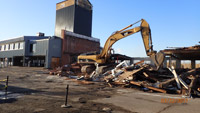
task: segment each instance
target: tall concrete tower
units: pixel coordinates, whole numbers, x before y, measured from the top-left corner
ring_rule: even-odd
[[[55,36],[61,37],[61,31],[62,29],[73,32],[79,34],[85,35],[91,37],[92,27],[92,4],[88,1],[90,0],[65,0],[65,1],[58,3],[57,2],[56,9],[56,21],[55,32]]]

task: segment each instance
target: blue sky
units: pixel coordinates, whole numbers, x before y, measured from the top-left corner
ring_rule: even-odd
[[[90,0],[93,5],[93,22],[92,37],[100,38],[101,42],[101,46],[103,46],[106,40],[114,31],[119,30],[143,18],[149,23],[151,28],[154,48],[155,50],[159,50],[166,49],[166,47],[178,47],[191,46],[199,44],[200,38],[199,34],[200,30],[200,0]],[[56,3],[57,3],[63,0],[0,0],[0,40],[3,40],[25,35],[36,35],[37,32],[43,32],[47,35],[51,36],[54,35],[55,21],[56,7]],[[116,51],[126,55],[133,56],[137,56],[141,57],[146,56],[144,49],[144,47],[140,33],[138,33],[130,36],[117,42],[113,47]]]

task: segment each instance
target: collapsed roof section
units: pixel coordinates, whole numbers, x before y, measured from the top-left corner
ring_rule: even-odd
[[[183,60],[200,60],[200,45],[194,45],[196,46],[187,47],[183,47],[172,49],[167,49],[161,51],[163,52],[167,55],[175,57],[178,59]]]

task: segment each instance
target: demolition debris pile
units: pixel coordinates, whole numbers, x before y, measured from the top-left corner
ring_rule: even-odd
[[[114,68],[102,74],[99,74],[98,69],[98,64],[96,68],[96,70],[89,75],[90,79],[90,80],[97,81],[104,81],[111,87],[117,86],[128,87],[140,88],[142,90],[151,92],[156,91],[154,92],[170,93],[177,94],[181,94],[184,96],[189,97],[196,96],[200,96],[200,68],[192,69],[179,69],[175,70],[173,66],[169,68],[158,70],[160,71],[155,71],[151,65],[145,64],[144,65],[144,61],[139,62],[135,64],[129,65],[124,61],[119,64]],[[70,78],[76,74],[73,73],[67,69],[63,67],[64,68],[57,68],[56,70],[50,71],[50,74],[57,74],[61,76],[66,76]],[[88,81],[88,75],[83,76],[82,74],[81,74],[77,76],[77,80],[87,79]]]
[[[200,78],[199,76],[200,72],[200,68],[195,69],[191,70],[187,69],[183,70],[179,70],[180,75],[176,73],[175,69],[173,67],[165,70],[159,71],[153,71],[153,70],[151,66],[146,64],[142,64],[142,65],[131,66],[125,67],[122,66],[121,68],[118,67],[108,72],[108,76],[105,76],[104,79],[110,86],[116,85],[129,86],[138,86],[144,90],[149,91],[155,91],[165,93],[172,93],[183,94],[183,95],[191,97],[192,95],[196,95],[200,96]]]

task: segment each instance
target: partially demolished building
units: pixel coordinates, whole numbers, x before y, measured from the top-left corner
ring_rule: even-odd
[[[62,2],[56,4],[56,19],[55,32],[55,36],[44,36],[44,34],[40,34],[37,36],[24,36],[8,40],[0,41],[0,67],[11,66],[29,66],[51,68],[72,63],[75,61],[77,56],[82,53],[90,51],[100,51],[100,40],[96,38],[91,37],[92,32],[92,4],[87,0],[66,0]]]
[[[166,54],[166,55],[170,57],[171,58],[166,59],[165,63],[166,61],[167,63],[167,59],[168,61],[171,60],[175,60],[175,64],[176,66],[174,67],[178,68],[182,68],[181,61],[186,60],[190,61],[191,63],[190,62],[191,66],[189,66],[193,69],[197,67],[196,63],[199,59],[200,61],[200,45],[194,45],[196,46],[186,47],[182,47],[170,49],[166,49],[162,51]]]

